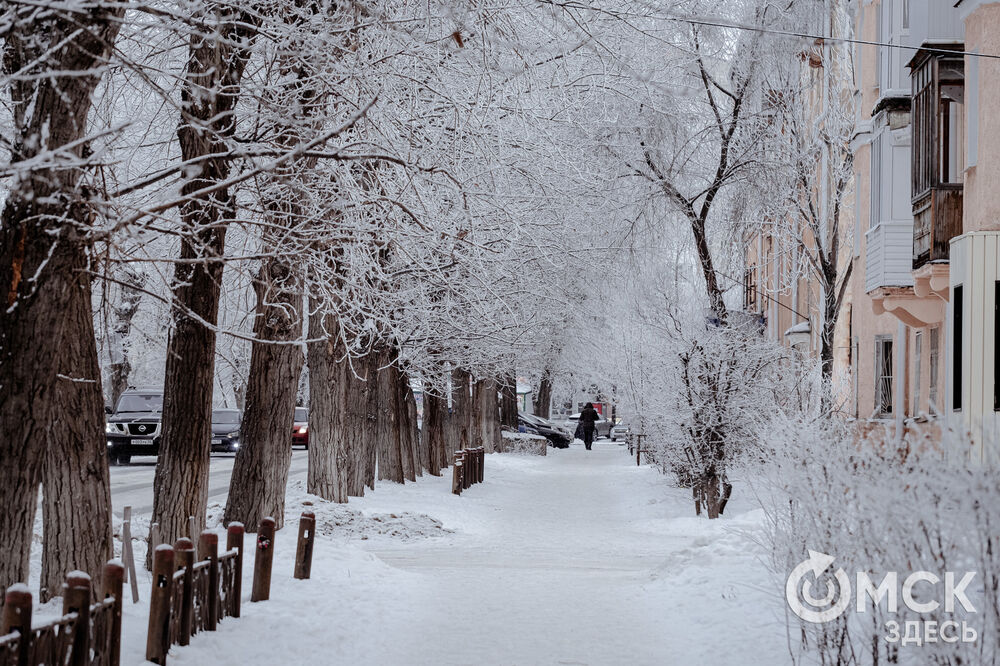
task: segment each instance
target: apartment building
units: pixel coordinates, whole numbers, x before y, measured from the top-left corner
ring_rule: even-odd
[[[859,101],[858,131],[855,141],[855,184],[859,207],[856,249],[863,277],[852,286],[852,333],[858,419],[893,419],[895,426],[943,423],[969,431],[975,443],[973,457],[995,455],[1000,405],[1000,356],[996,352],[1000,306],[1000,193],[996,186],[999,166],[984,158],[999,140],[996,114],[988,113],[992,101],[1000,101],[1000,62],[991,56],[1000,53],[1000,3],[972,0],[860,0],[855,31],[861,39],[884,45],[858,47],[856,61]]]

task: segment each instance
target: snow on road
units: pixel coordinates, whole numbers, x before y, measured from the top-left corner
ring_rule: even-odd
[[[346,505],[330,505],[304,494],[299,480],[290,482],[289,517],[309,508],[316,511],[319,526],[311,581],[292,580],[295,521],[278,534],[271,601],[244,605],[243,618],[223,620],[217,633],[197,635],[190,647],[171,649],[171,663],[210,664],[788,664],[780,584],[768,576],[752,538],[763,516],[746,508],[750,500],[736,496],[727,518],[713,522],[694,517],[689,493],[669,488],[661,475],[647,467],[638,468],[620,446],[600,441],[590,453],[577,446],[542,457],[487,455],[485,482],[456,497],[449,493],[450,479],[425,476],[414,485],[379,484],[377,491]],[[137,606],[127,609],[124,664],[141,662],[145,638],[144,612]],[[248,593],[252,558],[246,563]]]

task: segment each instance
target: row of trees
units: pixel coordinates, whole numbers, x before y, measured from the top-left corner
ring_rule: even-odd
[[[577,129],[553,110],[582,95],[570,84],[580,72],[562,60],[574,47],[551,38],[564,31],[564,12],[534,5],[481,8],[477,4],[274,0],[237,4],[204,0],[174,3],[104,2],[37,3],[14,0],[3,8],[2,207],[0,287],[6,302],[0,329],[0,543],[0,588],[27,577],[39,487],[43,497],[43,600],[56,593],[59,575],[74,568],[96,573],[112,553],[110,491],[102,408],[131,384],[161,384],[165,395],[152,517],[168,542],[188,532],[188,515],[202,528],[207,504],[211,408],[233,398],[245,411],[225,520],[255,524],[266,514],[282,520],[294,407],[299,401],[311,408],[308,491],[338,502],[361,494],[379,478],[399,482],[446,467],[455,448],[481,443],[491,448],[499,435],[499,417],[517,419],[512,390],[518,368],[545,362],[578,287],[571,281],[577,266],[604,260],[593,230],[609,204],[593,189],[593,172],[579,168],[586,146],[572,140]],[[424,427],[418,431],[414,380],[424,389]]]

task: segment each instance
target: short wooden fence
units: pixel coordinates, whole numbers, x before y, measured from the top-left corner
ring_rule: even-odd
[[[205,529],[200,536],[197,551],[201,559],[196,561],[194,542],[187,538],[179,538],[174,545],[161,544],[155,547],[146,650],[146,660],[163,665],[171,645],[188,645],[192,636],[199,632],[216,630],[218,622],[227,617],[239,617],[241,608],[244,538],[244,526],[235,522],[228,525],[226,551],[218,554],[218,534]],[[33,598],[26,585],[14,585],[6,590],[0,636],[0,666],[119,666],[121,649],[122,597],[125,569],[119,561],[109,561],[104,569],[104,598],[91,604],[91,578],[80,571],[68,574],[63,589],[63,616],[32,629]],[[269,599],[276,521],[265,517],[258,530],[251,602]],[[295,579],[310,578],[316,521],[314,513],[304,512],[300,520],[294,574]]]
[[[14,585],[6,590],[0,641],[0,666],[37,666],[41,665],[98,666],[119,666],[120,656],[124,568],[120,562],[110,561],[104,567],[103,599],[91,604],[91,579],[86,573],[78,572],[68,573],[63,589],[63,616],[32,629],[32,595],[25,585]]]
[[[482,482],[484,478],[485,450],[482,446],[477,448],[460,450],[455,453],[455,460],[453,468],[453,475],[452,492],[457,495],[474,484]]]

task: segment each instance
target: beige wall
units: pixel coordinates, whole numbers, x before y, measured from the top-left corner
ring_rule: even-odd
[[[1000,60],[993,58],[978,58],[974,64],[968,56],[966,62],[966,111],[971,115],[977,111],[969,105],[971,89],[977,82],[969,79],[978,67],[978,115],[978,133],[973,139],[978,142],[978,157],[976,166],[967,168],[964,195],[963,228],[965,232],[1000,229],[1000,162],[997,158],[1000,153]],[[977,8],[966,20],[965,50],[993,54],[1000,53],[1000,3],[991,3]],[[974,123],[974,119],[970,117],[965,124],[968,130]]]

